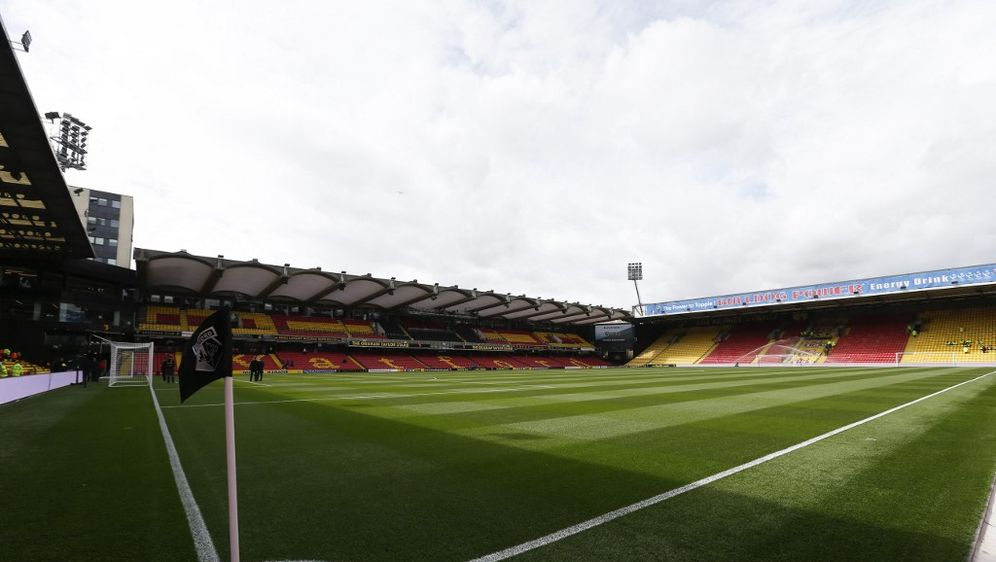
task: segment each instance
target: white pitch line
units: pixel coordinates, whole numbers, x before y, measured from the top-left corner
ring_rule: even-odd
[[[820,435],[729,469],[663,493],[601,515],[533,540],[471,560],[470,562],[493,562],[506,559],[553,543],[651,506],[746,470],[862,425],[964,385],[996,373],[992,371],[969,380],[954,385]]]
[[[179,495],[188,520],[190,531],[193,539],[199,562],[220,562],[217,552],[183,470],[179,458],[155,393],[150,384],[150,391],[153,401]]]
[[[241,382],[249,384],[258,385],[266,387],[270,387],[271,385],[253,381],[244,380],[233,377],[234,381]]]
[[[437,392],[404,394],[398,393],[363,395],[335,396],[320,398],[308,398],[238,402],[233,405],[239,406],[276,404],[344,400],[351,400],[402,399],[412,397],[418,397],[457,394],[475,394],[505,392],[525,391],[536,388],[549,389],[555,387],[548,385],[520,385],[514,388],[449,391]],[[196,404],[181,406],[185,409],[193,408],[222,406],[224,403],[209,403],[207,404]],[[165,409],[180,408],[180,405],[161,407]]]

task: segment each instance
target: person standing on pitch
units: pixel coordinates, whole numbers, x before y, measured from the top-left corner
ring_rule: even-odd
[[[175,373],[175,363],[171,353],[166,357],[161,366],[161,371],[164,383],[174,383],[175,381],[174,377]]]
[[[254,382],[256,380],[256,376],[259,362],[257,356],[253,356],[253,358],[250,362],[249,366],[250,382]]]
[[[264,369],[264,362],[262,356],[258,356],[256,360],[257,362],[256,381],[261,382],[263,377]]]

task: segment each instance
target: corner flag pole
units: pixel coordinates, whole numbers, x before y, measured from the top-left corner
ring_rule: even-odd
[[[225,422],[226,444],[228,498],[229,529],[231,562],[239,562],[240,557],[239,542],[236,467],[235,440],[234,407],[234,394],[233,389],[234,377],[226,376],[224,392],[225,396]]]
[[[232,369],[232,349],[231,312],[224,308],[215,312],[205,319],[192,335],[184,350],[179,370],[180,377],[179,381],[180,399],[181,404],[198,390],[211,382],[224,377],[224,401],[226,447],[230,556],[231,562],[238,562],[240,558],[239,545],[237,497],[234,410],[234,397]]]

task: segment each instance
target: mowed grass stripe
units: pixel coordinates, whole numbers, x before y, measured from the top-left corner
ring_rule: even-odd
[[[917,372],[797,386],[783,389],[761,390],[728,396],[685,401],[632,408],[619,412],[571,415],[533,421],[501,424],[510,430],[548,435],[581,440],[612,438],[636,431],[671,425],[677,425],[782,405],[798,401],[841,394],[906,382],[918,379],[937,378],[939,388],[951,377],[934,375],[930,370]]]
[[[607,382],[633,384],[643,381],[653,385],[665,380],[672,384],[681,384],[685,381],[696,380],[723,380],[733,376],[740,378],[762,378],[768,376],[779,376],[789,372],[800,372],[800,369],[782,369],[781,373],[750,369],[700,369],[683,373],[675,369],[613,369],[609,370],[574,371],[551,370],[529,371],[474,372],[471,376],[451,372],[394,374],[390,376],[380,375],[357,376],[304,374],[300,375],[266,375],[267,382],[283,390],[296,389],[311,389],[320,390],[328,386],[392,386],[407,387],[411,385],[471,385],[536,383],[545,384],[555,383],[560,386],[576,385],[580,387]],[[848,369],[836,369],[843,372]]]
[[[781,449],[812,436],[821,434],[968,379],[937,378],[934,385],[926,389],[920,384],[900,384],[811,399],[742,413],[734,413],[675,425],[665,419],[657,428],[594,440],[577,440],[557,438],[522,440],[519,446],[538,446],[546,453],[570,457],[579,455],[586,460],[652,474],[668,474],[673,477],[692,481],[750,460],[765,453]]]
[[[533,392],[536,404],[546,405],[553,401],[578,403],[578,397],[584,397],[595,403],[600,400],[619,405],[627,403],[616,398],[635,397],[640,401],[647,402],[652,395],[648,389],[660,389],[664,392],[687,392],[705,389],[780,383],[785,381],[796,382],[804,385],[815,379],[847,379],[853,377],[867,377],[872,373],[879,374],[883,370],[850,370],[843,372],[834,370],[818,374],[772,377],[757,377],[719,383],[695,383],[675,382],[670,380],[647,383],[628,384],[614,380],[612,385],[600,385],[590,382],[583,385],[560,385],[555,379],[543,378],[502,389],[483,389],[477,392],[484,394],[518,391],[531,388],[549,389],[549,392]],[[400,385],[380,386],[377,392],[350,393],[351,386],[342,384],[311,385],[305,392],[296,385],[283,385],[274,383],[270,393],[281,395],[279,399],[269,399],[260,401],[285,402],[291,400],[341,400],[372,399],[413,401],[418,404],[431,403],[448,394],[475,393],[466,383],[457,386],[446,384],[420,386],[412,385]],[[564,393],[563,388],[576,388],[580,386],[590,389],[586,394]],[[236,405],[245,405],[252,401],[239,395]],[[220,402],[208,402],[197,406],[220,406]],[[258,394],[252,395],[261,398],[268,395]],[[410,392],[413,390],[426,390],[422,392]]]
[[[88,387],[70,386],[0,407],[0,495],[2,499],[0,531],[0,560],[174,560],[178,561],[197,560],[173,479],[147,387],[112,388],[92,383]]]
[[[703,474],[799,441],[861,416],[858,410],[880,411],[881,405],[908,393],[917,398],[922,387],[935,382],[925,378],[909,386],[866,389],[812,402],[820,414],[811,424],[800,424],[807,402],[802,400],[782,406],[698,422],[595,441],[553,443],[554,439],[528,433],[470,437],[444,428],[413,424],[411,418],[379,403],[287,403],[239,411],[240,483],[249,481],[251,499],[242,499],[244,517],[266,520],[247,548],[256,558],[399,559],[441,560],[466,558],[535,537],[542,529],[556,529],[595,515],[690,481]],[[202,461],[187,470],[211,528],[224,528],[224,497],[203,499],[200,490],[224,489],[222,434],[206,429],[220,426],[220,408],[170,410],[168,417],[185,428],[183,438],[176,436],[184,459],[189,454]],[[951,383],[969,378],[963,370],[938,377]],[[533,442],[548,439],[554,446],[547,450],[532,450]],[[301,524],[302,512],[321,521],[321,525]],[[828,415],[836,398],[843,409],[839,417]],[[329,529],[349,529],[349,533],[335,533]],[[446,399],[467,402],[463,395]]]
[[[719,560],[776,561],[813,560],[884,561],[966,560],[984,504],[996,457],[996,382],[992,376],[903,410],[745,472],[516,558],[520,560],[602,560],[609,559],[703,561]]]
[[[738,402],[740,397],[752,394],[796,389],[799,396],[806,397],[812,381],[850,380],[854,377],[881,377],[894,370],[874,370],[862,372],[851,372],[850,376],[831,379],[800,379],[779,383],[769,380],[762,384],[746,387],[735,385],[729,388],[708,387],[704,390],[685,392],[681,389],[659,388],[657,393],[646,388],[645,394],[616,399],[604,398],[566,402],[558,400],[558,389],[481,397],[482,409],[463,408],[460,412],[442,412],[448,408],[439,398],[418,398],[400,403],[396,401],[385,401],[373,406],[378,414],[392,417],[411,416],[410,422],[450,430],[467,430],[469,434],[487,434],[499,425],[504,432],[542,435],[546,433],[542,426],[549,423],[588,432],[593,427],[618,434],[656,427],[657,421],[635,423],[627,417],[630,410],[637,413],[649,407],[653,413],[670,405],[686,403],[694,415],[701,415],[705,409],[694,405],[699,402],[727,398]],[[902,372],[912,375],[924,376],[935,371],[919,369]],[[713,406],[712,411],[722,413],[727,406],[724,401]],[[432,412],[440,409],[437,415],[425,415],[419,408]],[[688,418],[674,417],[675,423],[684,423]],[[752,408],[764,407],[768,404],[746,404]],[[573,425],[579,419],[587,426]],[[592,433],[590,438],[600,438],[604,436]],[[791,401],[789,396],[781,401]]]

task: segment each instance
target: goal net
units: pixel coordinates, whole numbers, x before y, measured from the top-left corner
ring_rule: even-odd
[[[735,363],[742,366],[784,366],[813,365],[820,359],[821,354],[810,350],[802,349],[794,346],[775,343],[775,344],[762,346],[736,359]]]
[[[132,343],[108,341],[106,342],[110,347],[110,359],[108,375],[109,386],[129,386],[140,385],[145,386],[150,385],[154,371],[153,363],[154,343]]]

